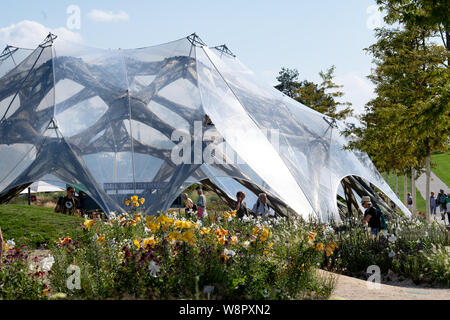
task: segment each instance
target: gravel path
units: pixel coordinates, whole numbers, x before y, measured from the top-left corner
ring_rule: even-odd
[[[331,274],[337,277],[337,282],[335,290],[330,298],[332,300],[450,300],[450,289],[444,289],[428,288],[412,285],[396,285],[380,284],[378,289],[369,289],[367,281],[343,275]],[[330,273],[322,270],[320,272],[330,275]]]

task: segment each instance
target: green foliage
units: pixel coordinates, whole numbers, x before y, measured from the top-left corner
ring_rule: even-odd
[[[334,283],[332,279],[320,277],[315,270],[322,258],[322,251],[312,248],[307,239],[307,232],[281,220],[271,223],[255,220],[244,221],[223,216],[205,219],[201,225],[177,215],[173,214],[168,216],[148,217],[145,222],[138,216],[109,221],[105,223],[97,220],[89,229],[85,227],[75,238],[55,245],[52,249],[55,262],[50,275],[52,291],[66,293],[69,298],[96,299],[116,298],[175,299],[208,298],[203,289],[207,286],[215,287],[210,298],[217,299],[305,299],[326,298],[331,294]],[[72,291],[66,288],[67,268],[71,265],[78,265],[81,270],[81,289]],[[151,273],[152,263],[157,271]]]
[[[53,208],[49,208],[16,204],[10,204],[6,205],[0,205],[0,225],[3,235],[6,239],[14,239],[18,245],[26,245],[31,248],[38,248],[54,242],[55,240],[64,235],[71,235],[74,229],[83,222],[82,218],[75,217],[53,212]]]
[[[349,220],[339,227],[339,231],[333,235],[338,245],[338,249],[329,259],[324,261],[323,267],[329,270],[340,272],[348,275],[367,279],[366,269],[373,264],[380,267],[382,275],[386,276],[390,271],[406,279],[410,279],[417,283],[425,283],[435,285],[441,285],[449,287],[450,275],[448,269],[450,258],[450,242],[448,231],[442,226],[434,222],[428,223],[420,218],[407,219],[403,218],[392,218],[388,220],[388,232],[380,234],[378,238],[372,237],[358,221]]]
[[[317,111],[331,117],[338,119],[344,119],[352,115],[351,103],[347,102],[340,102],[336,100],[345,94],[337,89],[343,88],[333,82],[335,66],[332,66],[324,72],[322,71],[318,73],[323,81],[319,84],[305,80],[300,82],[298,80],[299,75],[298,70],[282,68],[277,79],[281,83],[274,87],[292,98]]]
[[[432,171],[448,186],[450,186],[450,152],[448,149],[446,152],[433,154],[431,158],[432,166]]]
[[[44,293],[45,286],[44,285],[41,278],[42,274],[30,272],[26,252],[20,249],[12,249],[5,252],[2,261],[0,261],[0,300],[4,299],[7,300],[15,300],[19,299],[22,300],[26,299],[33,300],[45,298]]]
[[[430,155],[433,151],[446,150],[450,124],[450,107],[449,103],[450,91],[450,77],[445,62],[449,57],[449,53],[443,46],[439,46],[429,40],[431,36],[430,31],[416,27],[401,29],[377,29],[376,34],[378,41],[366,50],[373,55],[376,67],[369,77],[376,86],[375,92],[377,96],[366,105],[366,113],[360,118],[365,126],[346,132],[355,134],[357,138],[349,144],[349,148],[356,148],[367,152],[379,170],[402,173],[412,167],[420,171],[424,166],[426,157]]]

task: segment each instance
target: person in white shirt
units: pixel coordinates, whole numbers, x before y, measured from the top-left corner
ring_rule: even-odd
[[[265,193],[261,193],[260,195],[259,193],[258,199],[257,201],[253,207],[252,211],[256,216],[260,216],[263,218],[272,217],[270,218],[274,217],[274,213],[273,212],[270,208],[267,203],[267,197]]]

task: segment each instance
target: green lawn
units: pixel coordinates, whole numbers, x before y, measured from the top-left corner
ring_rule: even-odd
[[[83,223],[84,219],[53,212],[53,208],[48,208],[36,206],[31,206],[20,204],[9,204],[5,205],[0,205],[0,225],[4,239],[14,239],[17,245],[26,245],[30,248],[38,248],[43,244],[48,244],[63,236],[71,235],[78,226]]]
[[[418,211],[425,212],[426,210],[426,205],[425,201],[417,188],[416,189],[416,206]],[[403,182],[403,176],[398,176],[398,185],[399,197],[402,202],[403,202],[404,197]],[[393,191],[395,192],[395,178],[393,174],[390,174],[388,178],[388,183]],[[410,187],[410,180],[408,177],[408,190]],[[384,173],[383,176],[384,178]]]
[[[450,152],[448,149],[447,152],[443,153],[437,153],[432,155],[431,159],[432,167],[432,171],[448,186],[450,186]]]

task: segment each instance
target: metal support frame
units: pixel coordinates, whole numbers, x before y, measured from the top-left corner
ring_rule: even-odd
[[[336,119],[334,118],[328,118],[325,116],[323,116],[324,121],[328,123],[331,126],[329,127],[336,128],[337,128]]]
[[[192,45],[197,46],[207,46],[201,38],[200,38],[195,32],[188,36],[187,35],[187,39],[191,42]]]
[[[222,53],[227,54],[233,57],[234,58],[237,56],[235,55],[234,55],[232,51],[225,45],[227,44],[223,44],[223,45],[213,47],[213,49],[215,49],[221,52]]]
[[[42,43],[39,46],[42,48],[49,47],[47,46],[52,46],[54,41],[54,40],[58,37],[50,32],[49,33]]]

